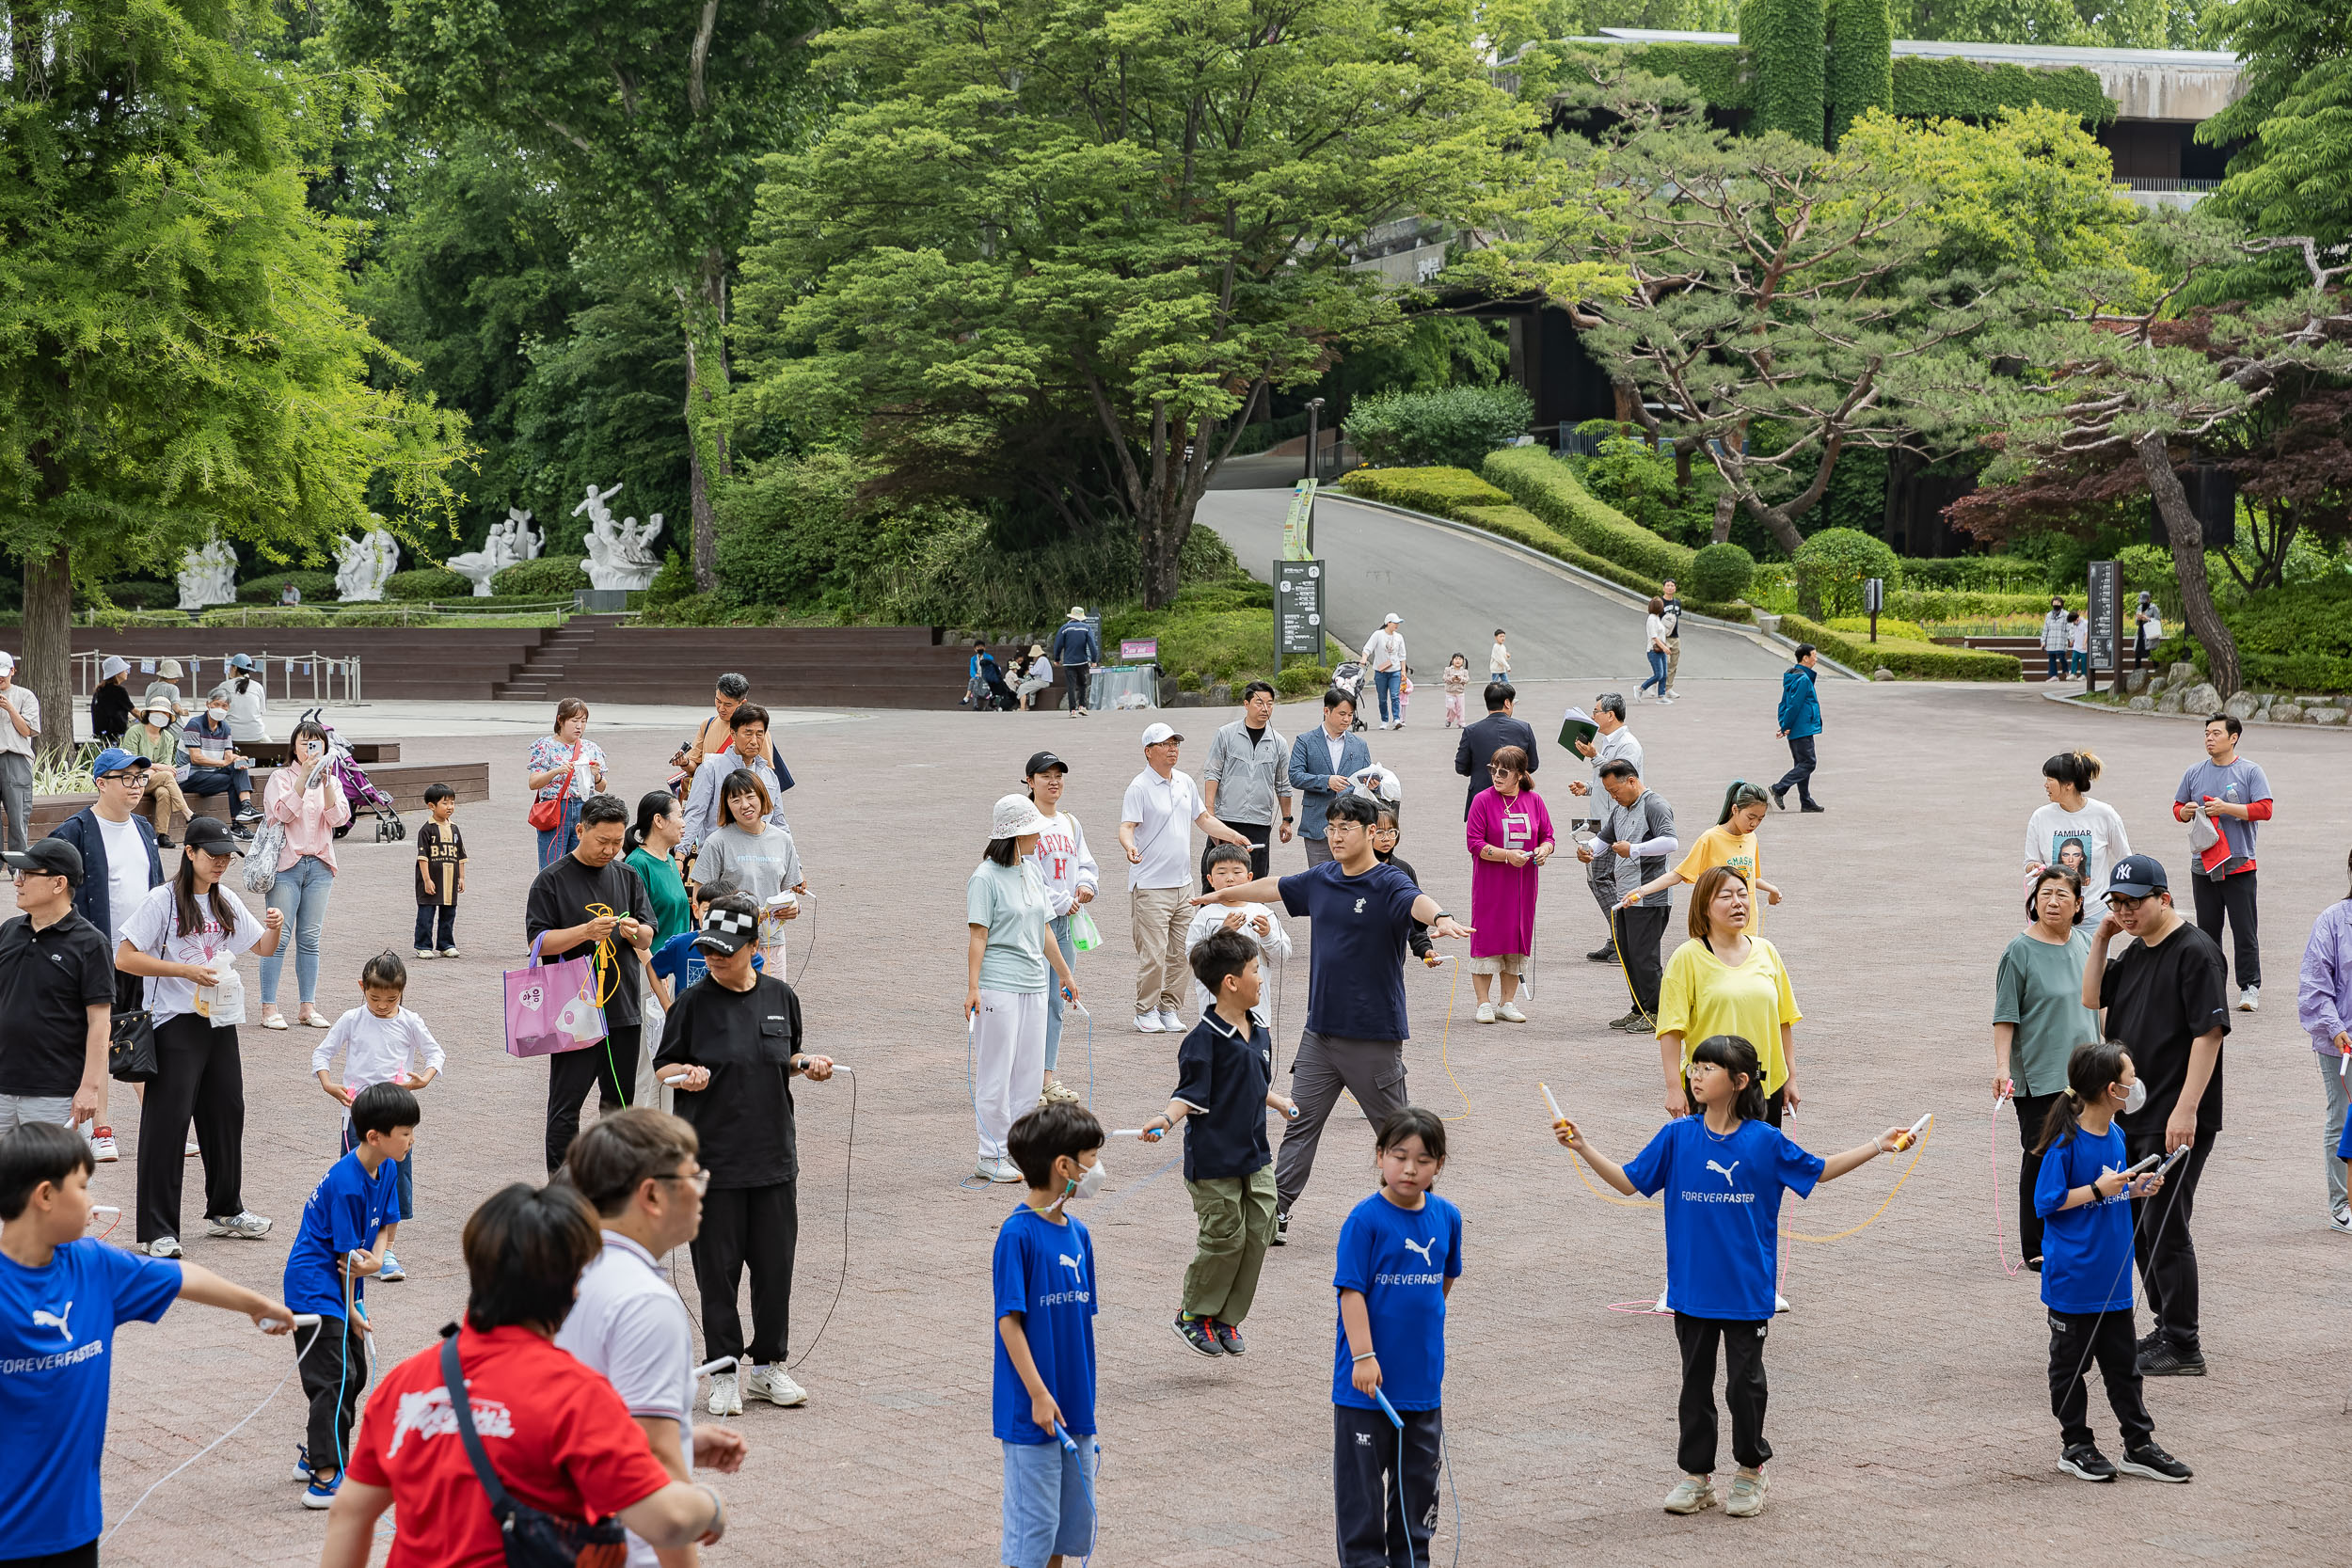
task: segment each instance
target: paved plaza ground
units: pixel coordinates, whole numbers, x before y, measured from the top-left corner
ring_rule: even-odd
[[[1800,998],[1798,1140],[1826,1153],[1932,1108],[1938,1119],[1915,1173],[1877,1225],[1838,1244],[1796,1246],[1769,1354],[1773,1492],[1761,1519],[1669,1518],[1677,1369],[1670,1323],[1607,1309],[1657,1293],[1663,1255],[1656,1212],[1602,1205],[1551,1141],[1534,1082],[1546,1078],[1604,1151],[1629,1156],[1661,1120],[1654,1047],[1600,1026],[1626,1006],[1616,972],[1583,960],[1603,927],[1572,859],[1547,874],[1530,1023],[1473,1025],[1466,983],[1447,1022],[1453,970],[1410,974],[1412,1095],[1455,1119],[1440,1188],[1468,1216],[1467,1271],[1452,1298],[1446,1410],[1454,1486],[1434,1555],[1469,1563],[2342,1562],[2337,1444],[2347,1420],[2342,1308],[2352,1240],[2324,1228],[2319,1083],[2292,1010],[2296,963],[2313,915],[2345,891],[2347,742],[2340,736],[2258,728],[2247,737],[2280,802],[2261,839],[2265,1005],[2228,1043],[2228,1122],[2198,1206],[2209,1378],[2149,1384],[2159,1438],[2199,1471],[2192,1485],[2090,1488],[2058,1473],[2035,1276],[2004,1277],[1994,1233],[2013,1215],[2014,1121],[1991,1119],[1989,1001],[1997,954],[2022,922],[2018,847],[2047,754],[2089,743],[2137,847],[2181,866],[2185,840],[2166,807],[2199,742],[2194,724],[2074,712],[2022,689],[1823,683],[1822,816],[1770,818],[1763,869],[1788,895],[1767,918]],[[817,897],[795,942],[811,1041],[859,1072],[846,1288],[801,1378],[811,1403],[738,1418],[752,1449],[712,1562],[982,1566],[996,1561],[1000,1460],[990,1432],[990,1244],[1016,1193],[958,1188],[974,1161],[964,1068],[962,883],[987,835],[988,806],[1039,746],[1071,760],[1069,799],[1104,865],[1104,949],[1079,966],[1098,1027],[1073,1032],[1061,1067],[1112,1125],[1136,1126],[1167,1100],[1174,1041],[1128,1029],[1133,968],[1116,819],[1120,790],[1140,766],[1137,718],[907,713],[809,716],[780,732],[801,785],[787,800]],[[1330,1562],[1331,1249],[1345,1209],[1372,1189],[1369,1134],[1343,1110],[1249,1320],[1246,1361],[1200,1359],[1168,1330],[1194,1226],[1171,1152],[1113,1147],[1111,1188],[1088,1208],[1102,1271],[1103,1531],[1096,1561],[1182,1567]],[[419,1219],[400,1231],[408,1281],[370,1292],[387,1361],[421,1350],[464,1303],[459,1225],[496,1184],[540,1178],[545,1066],[502,1055],[499,972],[518,955],[531,855],[518,734],[412,739],[404,761],[492,759],[493,801],[460,815],[474,859],[457,929],[465,958],[420,965],[407,997],[450,1050],[417,1149]],[[119,1336],[104,1481],[108,1517],[251,1409],[292,1364],[288,1348],[221,1314],[184,1308]],[[303,1413],[290,1386],[250,1424],[153,1496],[104,1554],[120,1568],[313,1562],[323,1526],[286,1479]],[[187,1256],[273,1292],[303,1200],[335,1154],[338,1115],[306,1070],[318,1033],[245,1030],[247,1205],[278,1221],[261,1243],[202,1240],[200,1181],[190,1163]],[[1677,807],[1686,839],[1710,821],[1727,778],[1778,775],[1772,681],[1709,678],[1686,663],[1682,703],[1633,712],[1653,784]],[[803,1230],[791,1340],[805,1348],[840,1280],[849,1082],[799,1088]],[[1459,791],[1432,680],[1405,731],[1369,737],[1406,787],[1405,854],[1453,910],[1468,910]],[[323,1006],[352,1006],[363,957],[408,942],[410,859],[353,837],[327,925]],[[1880,1161],[1790,1209],[1798,1228],[1822,1235],[1863,1221],[1904,1167]],[[680,732],[597,730],[628,796],[657,784]],[[119,1089],[112,1114],[127,1157],[98,1176],[100,1201],[131,1206],[138,1111]],[[1532,684],[1520,708],[1543,734],[1589,684]],[[1286,1057],[1304,1012],[1306,932],[1281,1000]],[[1221,712],[1174,713],[1195,774]],[[1560,817],[1572,776],[1546,742],[1543,792]],[[2092,1422],[2111,1444],[2114,1422],[2094,1385]],[[1313,721],[1295,705],[1276,721],[1287,735]]]

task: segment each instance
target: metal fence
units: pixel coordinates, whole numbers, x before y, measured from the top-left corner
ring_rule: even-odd
[[[252,655],[266,695],[287,701],[308,700],[315,704],[362,702],[361,658],[357,656],[328,656],[313,651],[302,653],[272,653],[266,647]],[[142,656],[131,661],[134,673],[152,676],[165,657],[176,658],[185,672],[188,694],[209,691],[213,687],[202,679],[206,660],[219,667],[224,680],[230,674],[225,657],[215,655]],[[105,652],[98,650],[77,651],[72,656],[75,695],[85,699],[96,690]],[[135,685],[135,695],[145,688]]]

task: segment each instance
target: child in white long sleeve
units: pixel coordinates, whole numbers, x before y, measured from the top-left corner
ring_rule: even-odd
[[[338,1018],[312,1055],[312,1069],[326,1094],[347,1111],[361,1090],[374,1084],[392,1083],[412,1091],[421,1090],[439,1075],[446,1054],[421,1018],[402,1006],[407,976],[404,961],[389,948],[365,962],[358,981],[365,1002]],[[413,1151],[397,1161],[396,1199],[384,1230],[386,1241],[378,1279],[389,1282],[405,1278],[389,1246],[399,1222],[413,1216]],[[347,1115],[342,1132],[342,1152],[349,1153],[357,1142]],[[331,1076],[338,1053],[343,1058],[341,1083]]]
[[[1219,929],[1235,929],[1257,942],[1269,980],[1276,965],[1286,962],[1292,951],[1291,942],[1274,911],[1255,902],[1237,905],[1208,905],[1198,909],[1185,936],[1186,953]],[[1206,855],[1207,874],[1212,889],[1239,885],[1251,880],[1252,865],[1248,848],[1240,845],[1219,844],[1211,847]],[[1196,977],[1195,1001],[1204,1019],[1216,1000]],[[1263,999],[1249,1010],[1262,1025],[1270,1022],[1267,1002]]]
[[[1047,825],[1039,835],[1032,860],[1049,898],[1049,932],[1073,969],[1078,956],[1072,930],[1073,916],[1099,893],[1099,869],[1077,818],[1059,805],[1066,783],[1068,765],[1049,751],[1032,754],[1025,768],[1025,784]],[[1041,1101],[1077,1102],[1081,1097],[1059,1083],[1057,1075],[1065,1004],[1058,985],[1048,987],[1047,1028]]]

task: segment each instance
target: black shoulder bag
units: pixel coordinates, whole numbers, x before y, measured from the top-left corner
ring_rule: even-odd
[[[505,1489],[488,1459],[472,1417],[467,1386],[461,1370],[456,1323],[442,1329],[441,1369],[456,1425],[475,1474],[487,1496],[490,1510],[501,1529],[505,1560],[511,1568],[626,1568],[628,1547],[625,1529],[615,1517],[593,1524],[549,1514],[519,1502]]]
[[[108,1056],[108,1073],[114,1080],[129,1083],[152,1082],[160,1073],[151,1011],[144,1006],[144,983],[141,977],[118,972],[115,1000],[111,1014]]]

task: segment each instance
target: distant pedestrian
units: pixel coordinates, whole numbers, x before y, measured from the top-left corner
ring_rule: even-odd
[[[1050,940],[1047,924],[1051,902],[1033,858],[1037,844],[1050,824],[1027,795],[1006,795],[993,805],[990,841],[967,882],[967,991],[964,1007],[970,1044],[977,1152],[976,1174],[988,1181],[1011,1184],[1022,1177],[1007,1151],[1008,1131],[1031,1101],[1031,1086],[1040,1083],[1043,1069],[1047,989],[1058,980],[1069,1001],[1077,1001],[1078,988],[1060,946]]]
[[[1526,757],[1526,771],[1532,778],[1540,767],[1537,739],[1531,725],[1514,717],[1516,688],[1507,680],[1490,681],[1483,690],[1486,717],[1465,727],[1455,749],[1454,771],[1469,780],[1465,800],[1465,820],[1478,795],[1491,786],[1490,765],[1495,754],[1506,746],[1518,749]]]
[[[119,745],[131,723],[135,705],[129,688],[129,665],[120,656],[108,656],[102,661],[100,684],[90,700],[90,718],[93,736],[103,745]]]
[[[0,805],[7,815],[7,848],[20,852],[27,847],[34,750],[41,732],[41,711],[38,698],[27,689],[14,685],[15,657],[0,651]]]
[[[252,797],[250,758],[236,750],[230,729],[226,698],[208,701],[202,712],[189,718],[183,728],[182,746],[188,770],[179,779],[184,792],[190,798],[215,795],[228,797],[232,804],[227,815],[234,837],[246,839],[262,816]],[[151,694],[144,705],[151,710],[159,705],[174,705]]]
[[[1592,840],[1579,848],[1579,859],[1606,863],[1611,870],[1614,946],[1632,1000],[1629,1010],[1608,1026],[1629,1033],[1650,1033],[1659,1008],[1662,967],[1661,943],[1672,911],[1672,880],[1665,877],[1667,863],[1679,848],[1672,805],[1643,784],[1636,764],[1620,757],[1603,766],[1601,783],[1610,803]],[[1666,883],[1645,895],[1636,890],[1656,879]],[[1631,905],[1623,903],[1628,893],[1636,894]]]
[[[1444,713],[1443,727],[1460,729],[1466,722],[1465,703],[1470,676],[1466,654],[1455,652],[1451,657],[1442,677],[1444,695]]]
[[[294,929],[301,1023],[326,1029],[332,1022],[315,1006],[323,930],[336,879],[335,830],[351,819],[350,802],[328,770],[330,738],[323,724],[305,718],[291,732],[292,760],[272,772],[264,795],[264,816],[285,831],[267,902]],[[263,1029],[287,1028],[277,1004],[283,955],[272,948],[260,967]]]
[[[1793,762],[1790,770],[1771,789],[1775,807],[1786,810],[1785,795],[1793,786],[1799,793],[1802,812],[1814,813],[1825,810],[1811,795],[1810,782],[1818,763],[1816,741],[1823,727],[1817,689],[1818,652],[1811,643],[1798,644],[1794,664],[1783,673],[1783,690],[1778,709],[1778,736],[1787,738]]]
[[[1644,749],[1626,723],[1626,703],[1620,692],[1605,692],[1597,696],[1590,715],[1598,731],[1593,740],[1572,742],[1574,751],[1592,761],[1590,781],[1572,781],[1568,788],[1578,801],[1573,832],[1581,835],[1593,832],[1611,803],[1601,779],[1601,769],[1613,761],[1629,761],[1638,771],[1644,767]],[[1585,955],[1590,962],[1615,962],[1617,958],[1613,937],[1616,898],[1614,868],[1596,862],[1587,866],[1588,889],[1604,917],[1604,942]]]
[[[550,735],[535,740],[526,763],[526,785],[533,793],[534,812],[552,803],[553,825],[538,828],[538,866],[544,870],[577,847],[580,815],[585,799],[605,789],[605,756],[599,745],[584,738],[590,712],[586,702],[568,696],[558,703]]]
[[[2236,754],[2243,722],[2233,715],[2216,713],[2204,724],[2205,759],[2186,769],[2176,791],[2175,819],[2193,823],[2201,815],[2218,835],[2189,868],[2197,925],[2218,944],[2226,919],[2233,939],[2238,1011],[2257,1010],[2261,979],[2255,847],[2258,824],[2273,818],[2272,792],[2262,768]],[[2191,846],[2196,847],[2198,832],[2192,828]]]
[[[1122,801],[1119,839],[1130,866],[1131,918],[1137,963],[1135,998],[1135,1028],[1145,1033],[1185,1032],[1179,1009],[1188,974],[1184,940],[1192,916],[1187,898],[1194,873],[1189,847],[1191,827],[1198,824],[1211,840],[1252,847],[1250,841],[1210,812],[1191,777],[1175,768],[1184,736],[1165,722],[1154,722],[1141,736],[1145,767],[1127,786]]]
[[[2079,680],[2087,673],[2090,623],[2088,616],[2078,611],[2070,610],[2068,616],[2070,642],[2074,676]]]
[[[1091,902],[1100,891],[1099,869],[1077,816],[1060,808],[1069,766],[1051,751],[1033,753],[1025,766],[1024,782],[1046,826],[1041,831],[1032,859],[1049,900],[1048,933],[1073,972],[1077,954],[1073,927],[1084,906]],[[1057,1080],[1057,1067],[1067,1004],[1059,986],[1048,986],[1042,1100],[1074,1102],[1080,1098]]]
[[[1020,672],[1015,692],[1023,711],[1031,710],[1033,697],[1050,688],[1054,681],[1055,667],[1047,657],[1041,645],[1033,642],[1029,646]]]
[[[1278,806],[1279,842],[1290,843],[1294,827],[1293,789],[1288,769],[1289,743],[1270,723],[1277,692],[1270,684],[1257,679],[1243,689],[1243,717],[1219,728],[1212,741],[1202,779],[1203,802],[1207,810],[1248,839],[1253,877],[1270,872],[1270,847],[1276,836]],[[1201,887],[1208,886],[1204,857]]]
[[[2324,1088],[2323,1157],[2328,1184],[2330,1228],[2352,1234],[2352,1207],[2347,1207],[2346,1164],[2337,1152],[2343,1139],[2347,1109],[2346,1056],[2352,1056],[2352,893],[2323,911],[2313,925],[2301,963],[2298,986],[2298,1020],[2310,1038]]]
[[[2144,667],[2150,651],[2163,640],[2163,625],[2160,611],[2154,604],[2151,594],[2144,590],[2139,592],[2133,615],[2134,626],[2133,666],[2136,670]]]
[[[423,798],[431,818],[417,831],[416,895],[418,910],[413,936],[415,956],[420,958],[456,958],[461,956],[453,936],[457,901],[464,891],[467,853],[462,833],[453,821],[455,792],[447,783],[437,783],[428,785]]]
[[[2085,914],[2093,924],[2107,911],[2105,892],[2110,868],[2132,852],[2122,818],[2112,806],[2087,794],[2104,768],[2099,758],[2084,748],[2052,755],[2042,768],[2048,803],[2033,812],[2026,826],[2025,847],[2026,875],[2029,897],[2035,879],[2045,867],[2059,864],[2074,871],[2082,885]]]
[[[2068,616],[2062,597],[2054,596],[2042,626],[2041,643],[2046,657],[2046,680],[2056,682],[2065,674],[2071,661],[2072,634]]]
[[[1059,667],[1067,689],[1066,703],[1073,716],[1084,716],[1088,711],[1091,672],[1102,657],[1099,636],[1087,620],[1083,606],[1073,606],[1065,624],[1056,632],[1051,648],[1052,657]]]
[[[1392,612],[1386,616],[1380,629],[1372,634],[1361,652],[1359,658],[1372,674],[1378,701],[1381,729],[1403,726],[1401,696],[1407,657],[1400,616]]]
[[[150,813],[157,846],[170,847],[173,824],[194,816],[180,784],[180,776],[193,770],[183,759],[182,734],[169,708],[160,704],[131,724],[120,744],[130,755],[146,759],[152,766],[145,771],[144,808]]]
[[[1661,705],[1671,702],[1668,671],[1670,647],[1665,635],[1665,605],[1662,598],[1654,596],[1647,602],[1645,626],[1645,655],[1650,673],[1637,689],[1636,702],[1654,686]]]
[[[225,679],[210,693],[210,699],[227,702],[231,738],[241,743],[266,744],[272,741],[266,720],[266,683],[252,656],[241,653],[230,657]]]
[[[159,700],[171,706],[176,716],[184,716],[188,710],[183,701],[183,694],[177,683],[184,677],[182,666],[176,658],[165,658],[154,666],[155,675],[140,695],[137,706],[142,709],[151,707]]]
[[[1660,594],[1663,607],[1661,617],[1663,631],[1667,643],[1667,697],[1679,697],[1677,686],[1680,655],[1679,639],[1679,623],[1682,608],[1676,580],[1668,578],[1662,582]]]
[[[1288,780],[1302,796],[1298,830],[1305,842],[1307,864],[1311,867],[1333,859],[1333,851],[1327,839],[1327,817],[1332,803],[1353,790],[1352,776],[1373,766],[1368,744],[1351,730],[1356,711],[1356,698],[1335,688],[1325,691],[1320,729],[1299,736],[1291,745]]]
[[[1489,684],[1507,683],[1511,673],[1511,657],[1507,647],[1505,628],[1497,627],[1489,655]]]
[[[1469,967],[1476,998],[1475,1020],[1481,1023],[1526,1022],[1526,1015],[1514,999],[1527,974],[1533,948],[1540,869],[1555,849],[1553,824],[1543,800],[1528,786],[1524,755],[1512,747],[1497,752],[1490,766],[1493,787],[1474,800],[1465,832],[1471,857],[1471,942]],[[1500,974],[1500,1005],[1489,1000],[1489,987]]]

